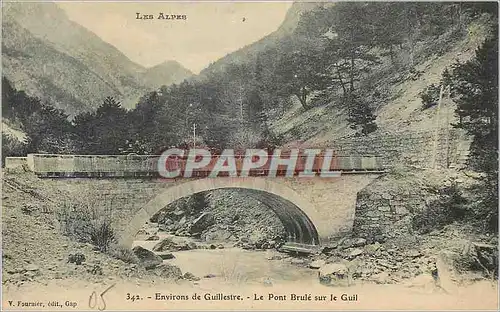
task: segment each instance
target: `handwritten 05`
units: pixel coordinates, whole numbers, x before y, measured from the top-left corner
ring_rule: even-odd
[[[105,294],[112,288],[117,284],[113,284],[107,288],[98,296],[96,292],[97,291],[93,291],[89,298],[89,300],[88,304],[90,309],[96,309],[96,308],[100,311],[102,311],[106,309],[106,303],[104,297]]]

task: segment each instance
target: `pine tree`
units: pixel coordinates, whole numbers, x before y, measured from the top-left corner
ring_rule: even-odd
[[[474,138],[470,148],[469,165],[472,169],[485,173],[487,177],[482,181],[481,190],[477,193],[482,195],[480,210],[476,212],[480,219],[487,221],[490,229],[498,230],[498,28],[496,28],[493,37],[487,40],[476,52],[475,58],[463,64],[456,65],[452,72],[454,100],[457,104],[456,113],[460,118],[460,122],[455,126],[465,130]]]

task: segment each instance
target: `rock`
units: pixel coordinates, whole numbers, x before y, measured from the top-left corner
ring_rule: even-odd
[[[207,234],[205,238],[206,241],[209,242],[215,241],[216,242],[222,241],[226,241],[230,239],[232,237],[232,233],[226,230],[220,229],[213,232]]]
[[[214,274],[208,274],[204,276],[202,277],[204,278],[214,278],[217,276]]]
[[[21,273],[17,273],[13,274],[10,278],[10,280],[14,281],[21,280],[23,276]]]
[[[39,271],[39,267],[37,265],[33,264],[28,264],[25,268],[26,271]]]
[[[242,249],[247,250],[251,250],[255,249],[255,246],[249,243],[242,243],[241,246]]]
[[[264,278],[263,282],[264,286],[269,287],[273,285],[273,284],[272,280],[268,277],[267,277],[265,278]]]
[[[478,242],[473,242],[468,256],[472,257],[481,264],[479,265],[492,273],[498,271],[498,250],[497,246]]]
[[[353,240],[352,245],[354,247],[361,247],[365,245],[366,245],[367,241],[366,239],[362,238],[357,238]]]
[[[302,259],[297,259],[295,258],[291,260],[291,264],[298,265],[302,265],[306,262]]]
[[[267,259],[268,260],[282,260],[283,258],[283,256],[279,255],[270,255],[272,256],[268,256]]]
[[[85,262],[86,258],[84,254],[80,253],[76,253],[74,254],[70,254],[68,257],[68,263],[74,263],[77,265],[79,265]]]
[[[323,254],[327,254],[331,252],[338,247],[338,244],[337,243],[333,243],[323,247],[321,251]]]
[[[154,246],[152,250],[161,252],[166,251],[174,251],[189,250],[191,249],[188,243],[184,242],[186,241],[178,242],[174,241],[174,239],[170,237],[166,237],[168,238],[165,238]]]
[[[155,235],[153,235],[148,237],[144,240],[149,241],[155,241],[160,239],[159,236]]]
[[[382,212],[387,212],[391,210],[392,209],[388,206],[382,206],[378,207],[378,210]]]
[[[142,247],[138,246],[137,246],[132,249],[133,252],[139,260],[142,266],[147,270],[152,269],[161,264],[162,264],[162,258],[157,255],[153,252]]]
[[[103,275],[103,271],[100,265],[96,264],[93,265],[93,266],[87,269],[87,273],[88,272],[94,275]]]
[[[177,210],[173,212],[172,213],[172,214],[178,217],[185,215],[185,211],[181,210]]]
[[[382,199],[389,200],[393,198],[392,195],[391,195],[388,193],[384,193],[381,195]]]
[[[152,228],[147,228],[146,230],[146,234],[149,235],[156,235],[158,233],[159,229],[158,227],[150,227]]]
[[[348,257],[352,259],[353,258],[355,258],[360,255],[364,253],[364,251],[363,250],[359,248],[357,248],[353,249],[349,254]]]
[[[330,285],[344,284],[347,283],[348,285],[348,273],[349,271],[346,265],[339,263],[331,263],[325,265],[319,269],[318,276],[319,280],[321,284]]]
[[[408,252],[407,255],[408,257],[415,258],[421,257],[422,255],[419,251],[415,250],[412,250]]]
[[[200,279],[201,278],[197,277],[193,274],[189,272],[186,272],[183,276],[184,279],[192,281],[199,281]]]
[[[172,230],[172,226],[170,225],[163,224],[159,224],[159,230],[165,232],[170,232]]]
[[[343,249],[347,249],[351,247],[352,247],[353,239],[347,238],[344,239],[339,242],[339,246],[343,247],[341,248]]]
[[[186,224],[187,220],[186,216],[183,216],[179,222],[179,225],[182,226]]]
[[[388,261],[383,259],[379,259],[377,263],[381,266],[387,268],[391,268],[392,266]]]
[[[372,254],[376,253],[379,249],[380,251],[381,244],[377,242],[376,243],[364,246],[366,247],[364,248],[367,253]]]
[[[384,243],[385,241],[386,240],[384,235],[380,234],[379,235],[375,235],[374,237],[374,241],[380,243]]]
[[[455,282],[455,278],[457,273],[453,265],[453,261],[457,254],[447,251],[443,251],[437,256],[435,266],[435,270],[433,270],[433,274],[439,285],[443,289],[449,293],[456,293],[458,288]]]
[[[39,273],[38,271],[28,271],[24,273],[24,276],[30,278],[32,278],[40,274]]]
[[[22,272],[22,268],[21,270],[16,268],[12,269],[8,269],[6,270],[8,274],[15,274],[21,272]]]
[[[314,261],[309,264],[309,268],[314,269],[318,269],[324,266],[327,263],[323,260],[316,260]]]
[[[174,265],[166,263],[161,263],[163,264],[157,265],[154,269],[154,273],[158,276],[162,277],[163,278],[173,279],[177,279],[182,277],[182,272],[180,268]]]
[[[173,259],[176,257],[170,252],[162,252],[160,253],[156,253],[156,255],[158,255],[161,259],[166,260]]]
[[[388,284],[390,281],[389,273],[384,271],[384,272],[379,273],[371,276],[371,280],[378,284]]]
[[[210,213],[202,213],[198,218],[193,221],[193,223],[189,229],[189,233],[198,233],[203,231],[214,224],[215,224],[215,220],[214,216]]]

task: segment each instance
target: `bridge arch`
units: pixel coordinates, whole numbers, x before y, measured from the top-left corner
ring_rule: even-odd
[[[320,240],[315,225],[324,221],[313,204],[304,199],[290,187],[278,182],[279,180],[254,177],[240,178],[223,177],[219,178],[212,178],[194,179],[176,184],[166,189],[151,200],[137,212],[129,223],[119,234],[120,244],[130,248],[136,234],[151,217],[171,203],[181,198],[205,191],[220,189],[240,189],[261,202],[274,211],[283,224],[288,236],[288,241],[311,245],[320,245]]]

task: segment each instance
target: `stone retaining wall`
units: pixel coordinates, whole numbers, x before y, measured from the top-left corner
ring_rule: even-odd
[[[398,164],[409,165],[421,168],[434,168],[434,150],[436,147],[436,168],[451,168],[463,167],[469,154],[469,148],[471,140],[463,130],[451,128],[447,130],[443,128],[438,132],[436,145],[436,134],[434,130],[429,130],[417,132],[413,131],[402,131],[398,133],[381,133],[377,132],[371,135],[364,137],[354,137],[341,139],[330,143],[340,154],[359,155],[374,154],[383,157],[384,162],[390,167]]]
[[[353,232],[356,236],[364,238],[370,241],[378,241],[380,242],[413,232],[412,221],[414,215],[426,209],[431,201],[438,196],[433,190],[442,181],[433,177],[436,181],[431,182],[426,179],[426,176],[433,173],[438,174],[435,170],[421,170],[420,172],[404,173],[400,176],[396,174],[390,174],[375,180],[365,188],[358,193],[356,201],[355,216],[353,228]],[[443,174],[443,179],[447,175]]]

